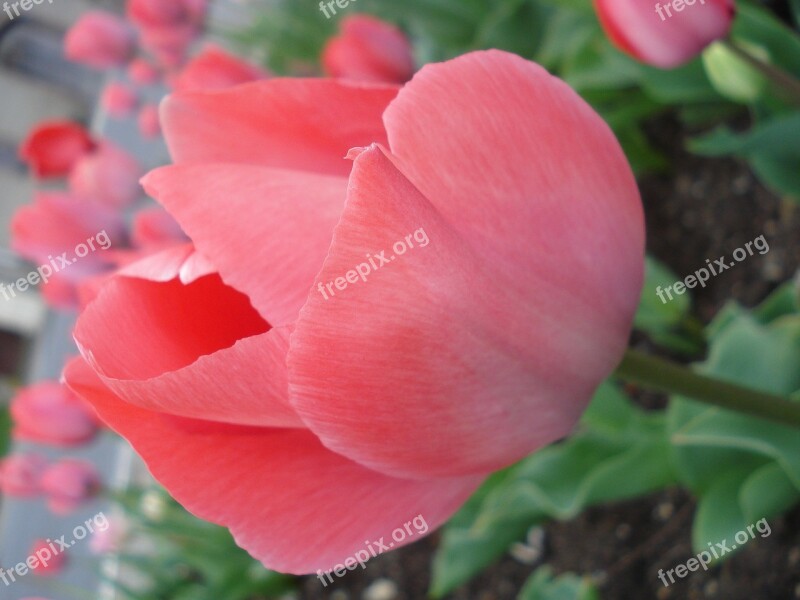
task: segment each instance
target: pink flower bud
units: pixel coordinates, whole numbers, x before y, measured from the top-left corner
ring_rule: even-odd
[[[48,505],[55,514],[68,514],[80,507],[80,505],[94,497],[100,488],[100,481],[97,472],[91,463],[79,460],[65,459],[50,466],[45,470],[41,478],[41,491],[48,496]]]
[[[121,65],[128,61],[135,50],[135,32],[124,20],[112,14],[101,11],[89,11],[68,31],[65,40],[65,55],[71,60],[82,63],[95,68],[103,69]]]
[[[673,68],[687,62],[696,56],[712,42],[726,35],[730,29],[735,12],[734,0],[665,0],[653,3],[640,0],[595,0],[595,7],[601,23],[610,39],[620,50],[642,62],[661,68]]]
[[[14,436],[18,439],[60,446],[70,446],[84,443],[92,439],[98,429],[98,422],[90,407],[63,385],[57,382],[40,382],[22,389],[11,401],[11,415],[14,422]]]

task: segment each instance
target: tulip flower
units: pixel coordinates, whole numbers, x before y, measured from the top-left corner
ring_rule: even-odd
[[[158,82],[160,78],[159,71],[149,61],[141,59],[134,59],[130,64],[127,71],[128,77],[133,83],[144,86],[147,85],[152,85]]]
[[[362,15],[356,15],[345,18],[341,23],[341,34],[330,40],[324,48],[322,60],[326,73],[333,77],[376,83],[403,83],[409,80],[414,72],[414,61],[411,45],[403,33],[392,25],[370,16]]]
[[[69,182],[71,192],[80,198],[95,201],[116,208],[122,208],[130,204],[140,197],[142,192],[139,182],[142,172],[142,168],[135,158],[122,149],[108,142],[102,142],[95,152],[82,158],[77,162],[70,175]]]
[[[188,63],[174,80],[174,88],[178,91],[185,91],[223,89],[244,83],[266,78],[269,74],[214,45],[209,45]]]
[[[161,135],[161,128],[158,107],[156,104],[147,104],[140,110],[138,118],[138,125],[140,133],[144,138],[151,139],[156,138]]]
[[[122,19],[113,14],[102,11],[89,11],[83,15],[67,33],[65,40],[65,55],[72,61],[79,62],[98,69],[104,69],[124,65],[132,56],[136,47],[136,39],[134,30]]]
[[[73,446],[89,442],[98,431],[98,422],[90,407],[81,399],[60,383],[46,381],[29,386],[20,390],[11,402],[11,416],[14,423],[13,431],[15,438],[34,442],[60,446]]]
[[[40,480],[46,466],[46,461],[42,456],[34,454],[16,454],[7,457],[0,462],[0,490],[4,495],[25,498],[34,497],[41,493]]]
[[[101,107],[111,115],[117,118],[123,118],[129,116],[137,106],[138,102],[137,94],[133,90],[127,86],[117,82],[107,84],[103,91],[100,100]]]
[[[41,123],[31,131],[20,147],[20,158],[30,165],[34,177],[41,178],[62,177],[67,175],[77,161],[95,148],[95,143],[87,130],[79,124],[68,121],[47,121]]]
[[[38,539],[34,541],[29,552],[29,556],[40,558],[37,565],[31,570],[36,576],[45,577],[52,577],[56,576],[63,571],[67,564],[67,557],[63,550],[56,544],[47,540]],[[47,557],[51,557],[43,560],[39,557]]]
[[[163,104],[163,126],[174,164],[146,175],[144,186],[177,220],[194,245],[166,249],[112,276],[78,320],[74,335],[82,355],[67,365],[65,381],[143,456],[154,476],[192,513],[230,528],[239,544],[270,568],[295,574],[327,570],[365,548],[365,540],[389,540],[395,548],[419,538],[403,534],[403,527],[421,514],[431,532],[447,520],[489,474],[570,433],[599,383],[614,370],[625,349],[643,281],[644,228],[641,202],[631,169],[609,127],[572,89],[537,65],[505,52],[487,51],[424,67],[405,88],[314,79],[272,79],[212,92],[177,92]]]
[[[96,496],[100,486],[99,476],[92,464],[85,461],[70,459],[65,459],[51,465],[43,472],[40,483],[42,492],[46,495],[49,508],[56,514],[65,515],[73,512],[86,502]]]
[[[622,51],[640,61],[661,68],[674,68],[691,60],[712,42],[725,36],[730,29],[735,13],[734,0],[663,0],[659,2],[643,2],[639,0],[594,0],[595,8],[601,23],[612,43]]]

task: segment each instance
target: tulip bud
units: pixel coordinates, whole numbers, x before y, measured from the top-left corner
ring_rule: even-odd
[[[653,3],[636,0],[595,0],[595,8],[601,23],[612,43],[622,51],[640,61],[661,68],[674,68],[691,60],[712,42],[725,36],[730,29],[735,12],[734,0],[663,0]]]
[[[409,80],[415,71],[411,45],[402,32],[393,26],[375,18],[363,15],[355,15],[342,20],[340,35],[330,40],[323,51],[323,64],[326,72],[333,77],[376,83],[403,83]]]
[[[71,60],[82,63],[95,68],[102,69],[123,65],[130,59],[135,50],[135,32],[124,20],[110,13],[99,11],[90,11],[83,16],[68,32],[65,39],[65,55]]]
[[[55,382],[42,382],[23,389],[11,401],[11,415],[14,422],[14,436],[19,439],[60,446],[69,446],[84,443],[94,436],[98,428],[97,419],[85,403],[62,384]]]
[[[100,486],[100,481],[96,470],[90,463],[78,460],[66,459],[52,465],[45,470],[41,479],[41,491],[48,496],[48,506],[54,513],[63,515],[73,512],[82,504],[95,496]]]

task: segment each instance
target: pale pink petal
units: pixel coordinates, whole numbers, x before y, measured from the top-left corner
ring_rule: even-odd
[[[333,229],[341,213],[346,193],[347,179],[245,165],[227,164],[223,165],[189,165],[165,167],[150,173],[142,180],[146,190],[174,215],[201,253],[213,263],[226,283],[248,295],[255,308],[275,327],[294,323],[329,248]]]
[[[138,98],[135,92],[130,88],[124,84],[118,82],[114,82],[107,85],[103,91],[100,100],[101,107],[111,115],[116,118],[124,118],[130,116],[138,104]]]
[[[125,207],[140,197],[142,191],[138,181],[142,174],[143,169],[133,156],[122,149],[108,142],[103,142],[95,152],[78,161],[70,175],[69,182],[71,191],[79,197],[103,203],[115,207]]]
[[[414,481],[391,478],[369,470],[326,450],[310,432],[299,430],[252,428],[182,419],[135,408],[112,396],[83,361],[72,361],[64,374],[70,385],[94,405],[105,420],[134,446],[155,476],[181,504],[198,517],[229,527],[238,543],[270,569],[299,574],[331,569],[379,540],[395,548],[423,537],[422,531],[399,542],[392,541],[393,532],[420,515],[429,527],[428,533],[442,524],[468,497],[480,483],[481,477]]]
[[[359,85],[320,79],[274,79],[242,85],[228,90],[212,92],[178,92],[168,97],[162,105],[162,125],[174,163],[199,163],[232,162],[311,171],[326,174],[346,176],[352,165],[343,158],[351,147],[387,141],[380,115],[397,93],[397,87]]]

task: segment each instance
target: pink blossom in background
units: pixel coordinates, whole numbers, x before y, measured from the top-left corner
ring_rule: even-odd
[[[128,78],[134,83],[142,86],[155,84],[160,80],[161,76],[157,68],[148,61],[140,58],[132,60],[128,68]]]
[[[118,82],[114,82],[107,85],[103,91],[100,100],[101,107],[112,116],[118,118],[124,118],[130,116],[138,105],[138,97],[135,91],[126,85]]]
[[[20,147],[20,158],[29,165],[33,174],[37,178],[63,177],[67,175],[77,161],[95,148],[95,143],[87,130],[79,124],[70,121],[54,120],[41,122],[30,132]]]
[[[642,62],[661,68],[673,68],[685,63],[697,56],[710,43],[727,35],[735,14],[735,0],[708,0],[686,3],[681,11],[675,11],[670,2],[659,3],[643,2],[639,0],[594,0],[595,9],[601,23],[609,38],[620,50]],[[657,5],[662,7],[660,13],[656,9]]]
[[[45,381],[23,388],[12,399],[10,409],[13,425],[14,438],[18,439],[57,446],[73,446],[83,444],[93,439],[100,426],[92,408],[65,386],[58,382]]]
[[[121,214],[114,208],[82,200],[66,193],[56,192],[38,192],[34,198],[34,202],[17,210],[11,221],[11,246],[14,251],[37,265],[51,264],[50,257],[58,257],[64,252],[68,252],[68,259],[74,258],[74,247],[103,232],[107,234],[111,247],[124,247],[127,243],[126,228]],[[105,251],[100,244],[102,238],[95,246],[96,250],[60,271],[66,276],[76,278],[94,270],[95,264],[107,262]],[[55,267],[61,267],[59,260]]]
[[[95,152],[80,159],[73,168],[69,178],[70,191],[78,197],[99,202],[115,208],[123,208],[136,200],[143,194],[139,182],[143,169],[132,155],[110,142],[103,141]]]
[[[94,68],[103,69],[124,65],[132,56],[136,47],[136,37],[133,28],[123,19],[113,14],[102,11],[88,11],[68,31],[65,40],[65,53],[68,59],[85,64]]]
[[[177,92],[164,102],[161,119],[174,164],[148,174],[144,188],[170,212],[193,241],[194,248],[168,248],[110,278],[78,320],[74,335],[83,357],[70,362],[64,374],[68,384],[143,456],[154,476],[192,513],[230,528],[239,543],[271,569],[299,574],[328,569],[415,515],[423,514],[432,531],[448,519],[491,473],[570,433],[598,384],[614,370],[626,347],[644,276],[644,226],[641,202],[631,168],[608,126],[573,90],[535,64],[504,52],[489,50],[426,66],[403,88],[320,79],[273,79],[210,92]],[[423,227],[431,248],[417,249],[332,297],[324,298],[318,289]],[[321,541],[317,532],[326,523],[337,523]]]
[[[222,89],[268,77],[266,72],[215,45],[208,45],[187,64],[173,80],[173,86],[176,91],[186,91]]]
[[[147,104],[141,108],[138,117],[138,125],[140,133],[144,138],[152,139],[161,135],[161,129],[158,105],[154,104]]]
[[[47,465],[46,458],[36,454],[13,454],[0,461],[0,492],[8,496],[26,498],[37,496],[41,494],[40,479]]]
[[[98,473],[91,463],[84,461],[72,459],[63,459],[49,466],[43,473],[41,479],[41,490],[46,495],[49,508],[56,514],[64,515],[74,512],[82,505],[96,496],[100,488],[100,481]]]
[[[58,545],[49,543],[46,540],[40,539],[34,541],[29,552],[29,556],[35,556],[42,551],[46,550],[51,554],[51,558],[46,565],[40,562],[38,566],[32,570],[34,575],[42,577],[54,577],[63,571],[67,564],[67,556],[63,550],[59,553],[53,551],[54,547],[58,551]]]
[[[404,83],[412,77],[415,68],[411,44],[403,33],[393,25],[367,15],[353,15],[342,20],[340,34],[329,41],[323,51],[322,62],[327,74],[333,77],[376,83]]]

